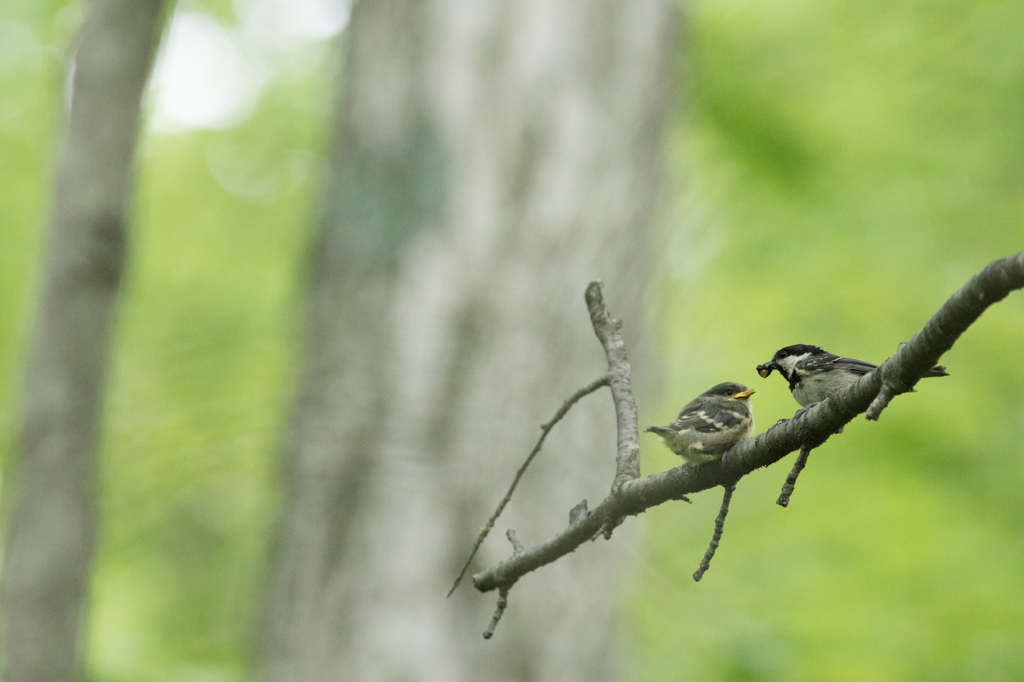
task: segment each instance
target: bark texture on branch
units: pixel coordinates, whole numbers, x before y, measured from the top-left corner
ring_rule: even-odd
[[[616,473],[612,488],[617,489],[626,482],[640,477],[640,468],[637,408],[631,385],[631,368],[620,331],[621,322],[610,315],[605,304],[600,282],[592,282],[586,289],[585,298],[595,332],[605,351],[608,362],[610,382],[617,423]]]
[[[865,411],[874,420],[893,396],[909,391],[986,309],[1015,290],[1024,288],[1024,251],[991,263],[954,293],[920,331],[877,369],[840,393],[808,410],[798,417],[777,425],[756,437],[741,442],[725,453],[722,460],[697,467],[686,465],[626,483],[611,493],[585,520],[571,526],[545,543],[528,549],[473,577],[474,586],[481,591],[506,588],[527,573],[558,559],[588,540],[609,520],[640,513],[648,508],[687,494],[732,484],[748,473],[776,462],[794,450],[819,446],[841,427]]]
[[[95,0],[87,4],[87,14],[74,60],[74,78],[67,134],[58,165],[50,229],[26,377],[15,491],[2,574],[4,679],[13,682],[61,682],[81,679],[81,612],[87,588],[96,524],[94,473],[108,357],[118,292],[125,264],[127,233],[126,224],[142,94],[158,40],[163,4],[161,0]]]

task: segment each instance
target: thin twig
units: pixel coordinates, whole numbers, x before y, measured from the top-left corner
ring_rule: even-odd
[[[495,613],[490,624],[484,631],[483,636],[486,639],[490,639],[507,606],[507,597],[512,585],[508,585],[499,590],[499,596]],[[518,540],[514,529],[509,528],[506,533],[507,538],[513,546],[513,557],[520,555],[525,551],[523,546]]]
[[[517,472],[506,494],[486,524],[481,530],[469,556],[446,596],[450,597],[459,585],[475,555],[509,501],[515,489],[530,463],[540,451],[544,441],[551,430],[566,414],[572,406],[582,398],[602,387],[610,385],[612,375],[606,374],[577,391],[568,398],[556,412],[552,419],[541,426],[542,432],[535,446]]]
[[[589,515],[587,500],[584,499],[570,510],[569,521],[570,526],[575,524]]]
[[[866,413],[866,419],[877,421],[881,413],[889,404],[894,397],[900,393],[905,392],[892,386],[887,383],[883,383],[879,392],[870,405]]]
[[[507,538],[513,546],[513,556],[520,555],[525,551],[523,546],[518,540],[516,536],[515,530],[510,528],[506,533]]]
[[[780,506],[784,507],[788,507],[789,502],[799,475],[805,466],[809,457],[812,448],[805,445],[801,449],[797,459],[787,478],[776,503]]]
[[[735,482],[724,486],[724,494],[720,510],[715,522],[715,527],[712,539],[698,569],[693,575],[693,579],[699,582],[708,569],[718,547],[724,530],[724,523],[727,516],[732,495],[736,486]]]
[[[499,591],[496,610],[490,623],[483,633],[483,639],[489,639],[493,636],[495,628],[502,617],[507,605],[507,599],[510,587],[501,587]]]

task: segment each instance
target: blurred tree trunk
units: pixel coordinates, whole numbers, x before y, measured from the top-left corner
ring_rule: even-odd
[[[126,253],[126,215],[131,189],[131,169],[136,143],[142,93],[158,39],[162,0],[94,0],[86,5],[88,12],[74,60],[73,93],[67,133],[57,171],[50,230],[26,378],[15,501],[12,506],[2,574],[4,678],[6,682],[55,682],[82,679],[81,614],[87,588],[96,524],[94,472],[109,344]]]
[[[341,103],[310,283],[307,361],[285,454],[289,488],[266,615],[263,679],[268,682],[323,680],[617,680],[614,614],[616,575],[621,575],[623,539],[564,561],[512,591],[508,613],[490,643],[480,637],[494,609],[494,597],[478,595],[468,583],[448,601],[443,598],[478,532],[546,421],[565,397],[606,370],[605,358],[589,324],[582,293],[590,278],[604,277],[612,311],[630,321],[627,337],[642,324],[641,296],[647,281],[651,225],[657,211],[663,148],[674,86],[675,10],[668,0],[520,0],[505,2],[359,0],[348,31]],[[566,525],[569,509],[583,498],[603,499],[614,477],[615,417],[607,396],[590,399],[560,425],[500,524],[516,527],[524,544],[541,540]],[[512,550],[497,531],[483,549],[482,563],[505,557]]]

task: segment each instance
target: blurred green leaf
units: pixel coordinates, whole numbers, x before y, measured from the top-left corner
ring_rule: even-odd
[[[1024,44],[1017,39],[1024,12],[1018,3],[756,3],[739,1],[694,3],[689,18],[694,93],[672,157],[680,181],[666,261],[668,278],[655,309],[671,363],[664,414],[720,380],[741,381],[759,390],[753,401],[760,432],[797,409],[782,379],[759,380],[753,368],[786,344],[813,343],[840,354],[881,362],[914,334],[954,291],[989,261],[1024,249],[1022,110]],[[953,376],[922,381],[916,393],[898,398],[877,424],[858,420],[812,455],[788,510],[773,504],[794,456],[740,483],[716,562],[699,586],[690,578],[710,537],[720,492],[653,513],[647,561],[632,613],[644,664],[637,679],[766,680],[1009,680],[1024,677],[1021,585],[1024,581],[1022,428],[1024,393],[1024,296],[1018,293],[992,308],[943,359]],[[651,471],[676,464],[651,439],[643,454]]]

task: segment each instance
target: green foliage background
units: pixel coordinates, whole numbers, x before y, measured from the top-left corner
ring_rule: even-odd
[[[250,678],[280,485],[277,456],[287,423],[301,334],[303,271],[315,197],[324,164],[325,131],[336,89],[336,45],[313,44],[287,54],[250,119],[231,129],[169,134],[146,130],[141,142],[131,252],[112,366],[100,473],[101,543],[96,556],[88,637],[90,678],[106,682],[191,680],[225,682]],[[0,451],[10,481],[22,360],[29,338],[36,263],[41,247],[64,109],[63,84],[67,47],[81,19],[81,5],[8,0],[0,16],[0,317]],[[234,20],[230,2],[187,5],[193,10],[209,11],[229,25]]]
[[[988,261],[1024,249],[1024,4],[1011,2],[698,0],[688,6],[680,73],[687,101],[667,154],[677,180],[657,257],[663,268],[650,312],[667,361],[664,400],[643,410],[652,424],[672,416],[682,403],[719,380],[737,380],[759,389],[754,401],[760,432],[796,408],[778,376],[762,381],[753,370],[779,347],[801,341],[878,362],[911,336],[956,288]],[[333,45],[312,46],[268,84],[251,119],[230,130],[144,135],[132,255],[113,363],[100,481],[103,535],[96,562],[90,626],[90,676],[102,681],[239,680],[249,676],[279,488],[276,458],[287,418],[300,340],[302,273],[336,76]],[[741,482],[713,568],[699,585],[690,578],[706,546],[720,497],[715,491],[651,511],[639,580],[623,591],[624,628],[645,680],[1024,680],[1024,452],[1024,296],[1018,294],[991,309],[943,360],[954,376],[922,383],[917,394],[899,397],[877,424],[858,420],[813,455],[787,511],[773,504],[792,458]],[[0,9],[0,451],[10,482],[20,377],[61,121],[64,61],[82,8],[76,3],[7,0]],[[652,439],[643,442],[646,470],[669,468],[678,462]],[[192,4],[231,23],[229,2]]]
[[[667,275],[655,311],[669,364],[668,394],[658,416],[667,419],[690,397],[721,380],[737,380],[758,389],[753,401],[760,432],[797,409],[780,376],[760,380],[753,368],[786,344],[813,343],[842,354],[880,362],[919,329],[952,292],[989,261],[1024,249],[1024,26],[1024,4],[1004,2],[880,2],[700,0],[689,7],[689,109],[672,150],[678,181],[672,222],[662,253]],[[1024,680],[1024,501],[1024,298],[1018,293],[988,311],[943,359],[953,377],[921,382],[916,394],[900,397],[876,424],[859,419],[813,454],[787,510],[773,504],[795,455],[740,482],[713,568],[698,585],[691,578],[710,536],[721,494],[703,492],[691,507],[681,504],[654,509],[640,585],[629,599],[645,680]],[[675,464],[651,437],[643,446],[650,471]]]

